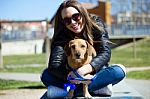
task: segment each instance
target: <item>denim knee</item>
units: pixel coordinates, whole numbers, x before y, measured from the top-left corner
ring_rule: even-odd
[[[61,87],[62,88],[64,83],[66,83],[66,82],[57,78],[53,75],[49,73],[48,69],[46,68],[41,75],[41,80],[46,87],[50,86],[48,85],[58,86],[56,87]]]
[[[114,75],[115,75],[115,79],[117,80],[113,83],[113,85],[124,79],[126,75],[126,70],[124,66],[120,64],[114,64],[110,67],[113,67],[115,71],[116,71]]]
[[[44,69],[42,73],[40,79],[41,77],[41,81],[42,81],[44,85],[48,87],[47,80],[46,79],[48,74],[46,73],[48,73],[48,69],[46,69],[48,68]]]

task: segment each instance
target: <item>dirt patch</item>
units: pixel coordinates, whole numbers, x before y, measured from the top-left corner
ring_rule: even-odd
[[[46,90],[47,89],[17,89],[13,90],[0,90],[0,99],[40,99],[40,98],[44,93]]]

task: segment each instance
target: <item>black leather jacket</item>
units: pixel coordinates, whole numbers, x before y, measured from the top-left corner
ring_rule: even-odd
[[[48,67],[49,73],[57,77],[58,79],[65,80],[67,79],[67,76],[70,70],[69,71],[66,67],[67,63],[67,59],[65,54],[64,51],[64,47],[70,40],[74,38],[74,35],[68,35],[72,32],[64,28],[64,32],[61,33],[63,34],[58,35],[54,42],[52,43],[51,50],[51,54],[49,60]],[[108,63],[110,59],[111,55],[111,50],[109,45],[108,42],[105,42],[109,39],[108,34],[107,30],[106,32],[105,26],[101,20],[101,19],[97,17],[93,17],[94,20],[96,20],[97,24],[102,26],[104,27],[104,31],[100,33],[100,31],[93,29],[94,34],[93,32],[94,41],[101,41],[103,42],[98,42],[93,45],[96,51],[97,55],[97,56],[93,58],[92,62],[90,63],[93,67],[95,70],[95,72],[97,72],[105,66],[108,66]],[[70,33],[68,33],[69,31]]]

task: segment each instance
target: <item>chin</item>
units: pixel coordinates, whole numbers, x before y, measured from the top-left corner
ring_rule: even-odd
[[[81,33],[81,30],[75,30],[72,32],[77,33]]]

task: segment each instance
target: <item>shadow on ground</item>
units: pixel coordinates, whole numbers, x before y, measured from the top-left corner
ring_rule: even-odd
[[[47,87],[40,85],[38,86],[30,86],[20,87],[17,89],[45,89]]]

